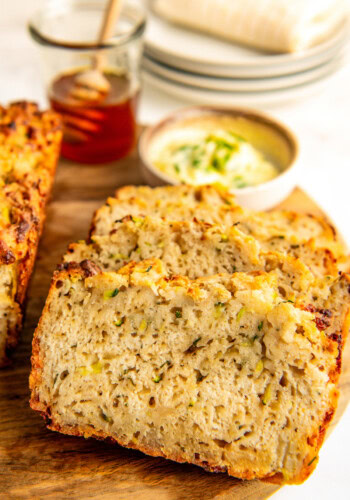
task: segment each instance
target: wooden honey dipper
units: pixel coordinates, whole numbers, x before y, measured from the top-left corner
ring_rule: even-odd
[[[104,62],[105,58],[103,52],[97,50],[92,59],[91,68],[78,74],[75,79],[75,84],[71,90],[72,97],[84,100],[95,100],[100,98],[108,93],[110,89],[110,84],[106,77],[104,76],[103,71]],[[109,0],[105,10],[103,19],[97,41],[97,45],[102,45],[112,36],[114,28],[121,11],[121,0]]]

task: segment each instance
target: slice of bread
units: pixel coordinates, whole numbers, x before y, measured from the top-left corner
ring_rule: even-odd
[[[45,416],[49,428],[68,434],[110,439],[124,446],[138,449],[148,454],[196,464],[213,471],[225,471],[236,477],[246,479],[261,478],[280,483],[299,483],[305,480],[315,467],[319,449],[337,403],[336,381],[339,375],[342,343],[318,328],[317,311],[306,310],[307,305],[289,303],[281,293],[278,275],[275,271],[227,274],[192,280],[182,276],[168,277],[161,261],[153,259],[136,264],[132,262],[117,273],[103,273],[89,260],[80,264],[68,263],[54,277],[45,307],[33,340],[32,372],[30,378],[31,406]],[[322,300],[341,309],[345,307],[329,288]],[[348,306],[343,320],[348,322]],[[328,318],[333,321],[332,310]]]
[[[214,224],[230,226],[238,223],[241,231],[258,239],[264,250],[268,251],[295,252],[299,245],[307,244],[315,248],[325,248],[336,257],[342,257],[345,252],[343,245],[339,242],[334,228],[323,219],[314,216],[285,211],[277,211],[256,213],[243,209],[236,204],[233,197],[224,190],[213,186],[169,186],[156,188],[128,186],[117,191],[115,198],[109,198],[104,206],[95,213],[91,228],[91,235],[104,235],[109,234],[116,228],[119,220],[128,215],[135,216],[150,216],[182,221],[195,219]]]
[[[239,225],[228,228],[224,226],[214,225],[196,220],[179,222],[148,217],[143,218],[127,216],[117,223],[110,234],[102,236],[96,235],[91,236],[92,243],[88,244],[84,242],[70,245],[64,261],[79,261],[86,259],[93,260],[106,270],[116,270],[128,261],[133,260],[137,261],[154,257],[162,259],[166,264],[170,274],[183,274],[191,278],[195,278],[221,272],[231,273],[237,271],[265,270],[269,252],[263,251],[259,241],[241,231]],[[328,250],[316,247],[310,242],[293,246],[290,260],[300,259],[315,276],[336,275],[338,271],[335,259]],[[279,252],[281,260],[283,254]],[[299,263],[299,268],[304,267]]]
[[[232,221],[236,222],[242,218],[244,212],[242,208],[236,204],[234,197],[225,190],[211,186],[205,186],[195,187],[186,185],[152,188],[145,186],[126,186],[118,190],[115,198],[108,198],[106,204],[96,211],[92,220],[91,233],[101,235],[107,234],[114,229],[115,225],[119,220],[128,215],[135,216],[144,216],[149,215],[153,217],[169,218],[180,221],[191,220],[195,217],[206,222],[216,224],[232,225]]]
[[[45,217],[45,207],[51,191],[59,151],[62,132],[58,115],[50,111],[40,112],[35,104],[26,102],[11,103],[7,108],[0,107],[0,366],[8,363],[8,354],[16,345],[22,322],[25,298]]]

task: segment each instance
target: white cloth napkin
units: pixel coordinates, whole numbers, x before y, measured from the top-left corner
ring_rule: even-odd
[[[153,8],[156,13],[172,22],[177,23],[215,35],[223,38],[252,46],[261,49],[277,52],[293,52],[300,51],[313,45],[328,37],[343,22],[347,9],[345,0],[154,0]]]

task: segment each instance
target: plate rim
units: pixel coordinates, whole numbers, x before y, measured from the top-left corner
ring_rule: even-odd
[[[219,106],[226,105],[237,105],[250,107],[271,106],[294,100],[302,99],[310,95],[311,91],[317,92],[322,89],[335,74],[336,70],[328,75],[310,82],[277,91],[253,92],[244,93],[240,92],[223,92],[200,89],[194,87],[184,86],[161,79],[143,71],[142,76],[147,83],[178,99],[195,104],[210,104]],[[298,96],[298,90],[302,94]]]
[[[327,39],[315,45],[304,51],[292,53],[272,54],[267,54],[263,52],[250,60],[242,61],[228,65],[215,63],[211,60],[203,58],[199,59],[195,59],[191,56],[181,55],[172,50],[165,51],[148,39],[146,30],[144,41],[146,52],[149,51],[160,54],[168,58],[170,57],[175,60],[198,65],[204,65],[214,68],[252,68],[259,66],[265,67],[270,64],[272,68],[281,65],[286,65],[310,59],[330,50],[347,39],[349,35],[349,17],[346,13],[343,20]],[[153,14],[152,15],[162,22],[172,25],[173,24]],[[190,32],[188,28],[176,25],[176,27],[185,31]]]
[[[344,53],[339,53],[325,62],[312,68],[287,75],[281,75],[273,77],[251,78],[236,78],[218,77],[193,73],[179,70],[153,60],[147,56],[144,57],[142,65],[143,70],[154,75],[154,76],[166,79],[172,83],[176,83],[180,85],[189,86],[197,89],[218,92],[247,92],[276,91],[299,85],[310,83],[314,80],[327,76],[328,72],[333,73],[334,67],[338,68],[344,60]],[[250,86],[249,90],[240,89],[238,84]],[[237,82],[236,88],[229,88],[230,83],[235,84],[233,83]],[[215,88],[215,81],[223,84]],[[269,86],[263,87],[265,81]],[[288,84],[288,80],[292,80],[292,84]],[[192,78],[193,83],[190,83],[190,78]],[[258,86],[254,89],[254,83]],[[304,76],[304,80],[300,81]],[[197,83],[193,82],[197,79]]]

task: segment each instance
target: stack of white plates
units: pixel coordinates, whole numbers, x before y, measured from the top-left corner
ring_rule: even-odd
[[[277,103],[306,96],[325,84],[328,78],[340,68],[344,59],[344,49],[348,39],[348,25],[346,20],[329,39],[301,53],[291,54],[268,54],[244,47],[184,28],[173,25],[158,17],[150,11],[145,39],[145,49],[143,61],[143,75],[145,80],[154,86],[174,96],[196,103],[207,103],[221,105],[261,105]]]

